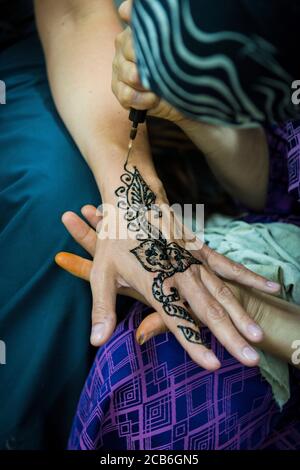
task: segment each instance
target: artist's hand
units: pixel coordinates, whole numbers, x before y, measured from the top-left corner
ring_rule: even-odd
[[[186,116],[181,115],[175,108],[148,90],[144,89],[140,83],[133,44],[132,31],[128,26],[124,31],[117,36],[115,43],[115,55],[113,63],[112,90],[122,106],[127,109],[131,107],[142,110],[147,109],[150,115],[172,121],[177,124],[201,151],[219,182],[230,195],[252,210],[260,211],[265,207],[269,174],[269,154],[265,132],[262,128],[237,129],[226,126],[214,125],[199,121],[193,120]],[[127,1],[120,6],[120,14],[124,21],[130,22],[131,2]]]
[[[215,270],[225,277],[243,282],[244,284],[253,285],[267,292],[275,291],[274,286],[268,286],[266,280],[254,274],[242,267],[213,252],[204,245],[201,257],[207,266],[193,266],[200,270],[201,278],[195,270],[178,273],[178,280],[174,275],[172,284],[178,288],[191,307],[182,304],[192,315],[198,324],[202,323],[207,325],[223,345],[240,361],[246,365],[251,366],[257,363],[254,350],[249,346],[243,337],[247,338],[252,342],[259,342],[262,336],[260,330],[255,329],[255,324],[246,314],[243,308],[239,303],[240,299],[230,288],[211,271]],[[96,285],[93,290],[95,305],[93,323],[98,324],[104,322],[105,333],[101,340],[91,341],[96,345],[102,345],[113,332],[115,324],[114,297],[117,289],[123,294],[132,296],[155,308],[160,316],[161,322],[156,318],[156,326],[151,322],[153,332],[160,331],[162,323],[173,332],[195,362],[205,368],[212,370],[218,368],[220,364],[213,354],[202,345],[190,343],[184,339],[177,329],[178,318],[169,318],[164,312],[158,302],[154,301],[151,289],[153,275],[143,270],[138,270],[134,260],[134,256],[129,252],[127,257],[123,254],[114,246],[112,250],[102,244],[106,241],[98,240],[95,231],[75,214],[69,212],[64,215],[63,222],[74,238],[93,256],[99,256],[98,264],[99,268],[96,278]],[[72,255],[63,253],[56,256],[57,263],[74,274],[89,280],[93,262]],[[100,219],[95,214],[95,208],[88,206],[81,211],[94,228]],[[117,283],[110,282],[110,271],[118,258],[118,278]]]
[[[264,337],[261,343],[258,345],[259,349],[270,354],[299,369],[300,369],[299,354],[300,351],[295,351],[299,344],[300,314],[300,309],[299,305],[288,302],[276,296],[266,294],[250,288],[226,281],[225,283],[251,318],[261,327],[264,332]],[[146,316],[137,329],[136,333],[136,337],[139,344],[143,344],[158,335],[168,332],[168,329],[157,312],[153,312]]]
[[[258,292],[248,287],[242,286],[233,282],[225,281],[225,285],[226,285],[243,308],[253,320],[263,328],[263,331],[269,331],[272,321],[272,310],[270,305],[265,301],[266,297],[261,296],[257,294]],[[138,327],[136,333],[136,339],[139,344],[143,344],[159,334],[165,333],[169,331],[158,312],[152,312],[144,319]],[[71,254],[64,253],[60,255],[60,265],[73,274],[78,276],[78,270],[82,262],[86,262],[81,258],[77,259]],[[134,292],[131,292],[127,294],[133,298],[137,298]]]
[[[139,110],[148,110],[148,114],[157,117],[165,119],[178,123],[182,120],[182,115],[173,107],[150,91],[143,88],[140,81],[138,72],[133,44],[132,32],[129,26],[115,38],[115,55],[113,63],[112,86],[112,90],[122,106],[126,109],[132,107]],[[120,17],[128,24],[130,20],[131,6],[132,1],[124,1],[119,9]]]

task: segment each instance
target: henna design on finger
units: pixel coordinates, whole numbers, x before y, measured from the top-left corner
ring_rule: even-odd
[[[193,329],[192,328],[180,325],[178,325],[177,328],[179,328],[182,332],[187,341],[198,344],[203,344],[200,332]]]

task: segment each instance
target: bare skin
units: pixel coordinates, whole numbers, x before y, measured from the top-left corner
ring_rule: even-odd
[[[102,0],[100,9],[98,0],[63,0],[56,2],[49,0],[36,0],[35,5],[38,28],[45,54],[50,86],[59,113],[92,171],[99,188],[103,202],[117,206],[118,202],[115,192],[120,185],[120,179],[123,173],[129,133],[128,112],[120,107],[111,90],[111,65],[113,61],[115,37],[122,31],[112,0]],[[177,288],[183,300],[188,301],[198,319],[204,322],[239,361],[249,366],[257,364],[259,358],[248,342],[261,340],[262,332],[235,297],[228,291],[222,278],[260,289],[265,292],[276,292],[279,288],[278,284],[274,284],[204,247],[199,247],[197,255],[203,264],[197,269],[193,265],[183,273],[174,274],[170,288]],[[124,285],[138,291],[155,309],[160,308],[152,294],[153,273],[144,270],[131,251],[137,244],[131,240],[116,241],[107,239],[103,243],[97,242],[90,278],[93,298],[91,342],[96,346],[104,344],[113,333],[116,323],[115,302],[118,289]],[[147,138],[146,126],[140,130],[130,164],[137,165],[140,173],[156,197],[156,203],[168,203],[167,196],[154,168]],[[212,352],[201,346],[193,352],[199,364],[211,370],[219,366],[218,361]],[[175,333],[178,325],[169,320],[168,327]],[[189,289],[192,282],[195,289]],[[177,331],[178,340],[182,340]],[[222,295],[225,289],[227,296]]]
[[[273,296],[258,291],[254,289],[244,287],[232,282],[226,282],[226,285],[243,306],[249,315],[260,325],[264,332],[263,340],[258,344],[259,348],[294,365],[295,367],[300,368],[300,364],[293,363],[292,358],[294,350],[292,346],[294,341],[299,341],[300,323],[300,307]],[[81,210],[89,225],[74,213],[68,213],[64,215],[63,221],[67,229],[73,237],[90,255],[94,257],[97,241],[96,228],[101,222],[101,215],[97,215],[96,210],[93,206],[86,206]],[[59,253],[56,257],[57,264],[72,274],[88,281],[90,280],[92,261],[83,258],[70,253]],[[139,344],[143,344],[151,338],[159,334],[170,331],[160,312],[153,312],[146,317],[139,326],[136,333],[136,337]],[[146,304],[151,305],[139,292],[131,288],[122,286],[118,290],[119,294],[129,296]],[[193,315],[191,309],[188,310]]]

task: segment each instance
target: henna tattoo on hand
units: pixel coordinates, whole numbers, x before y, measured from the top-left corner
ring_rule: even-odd
[[[184,326],[180,325],[176,326],[180,329],[187,340],[187,341],[198,344],[201,343],[202,343],[201,338],[200,332],[194,330],[194,329]]]
[[[160,208],[155,204],[156,200],[156,196],[147,184],[136,167],[131,171],[128,169],[127,160],[124,167],[125,173],[121,175],[121,181],[123,184],[114,192],[118,198],[118,207],[125,211],[125,218],[128,230],[136,233],[136,239],[140,241],[139,245],[131,251],[143,267],[148,271],[157,274],[153,281],[152,288],[152,292],[155,299],[161,304],[164,311],[167,315],[178,318],[198,327],[186,308],[176,304],[181,299],[178,291],[175,287],[171,287],[169,293],[164,292],[164,281],[177,273],[186,271],[191,265],[203,263],[193,257],[191,253],[174,242],[167,243],[167,241],[160,229],[149,222],[147,218],[148,211],[154,211],[157,217],[163,217]],[[187,341],[193,343],[202,344],[200,332],[190,327],[179,324],[177,326]]]

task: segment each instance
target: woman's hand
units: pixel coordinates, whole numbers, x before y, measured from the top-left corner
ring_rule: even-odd
[[[261,350],[273,355],[289,363],[297,368],[300,368],[299,352],[295,351],[299,344],[300,320],[300,307],[276,297],[227,281],[226,284],[252,319],[261,327],[264,333],[263,341],[258,345]],[[137,329],[136,334],[137,341],[141,345],[152,338],[162,333],[166,333],[168,329],[157,312],[152,312],[141,323]]]
[[[300,364],[294,364],[292,359],[294,351],[293,342],[299,340],[300,322],[300,308],[279,298],[227,281],[225,283],[240,304],[249,315],[264,330],[264,337],[258,346],[263,350],[283,359],[299,368]],[[75,240],[94,256],[96,248],[97,238],[95,230],[89,226],[76,214],[69,212],[64,215],[63,220],[65,225]],[[92,268],[92,261],[70,253],[57,253],[56,260],[57,264],[72,274],[89,282]],[[143,320],[136,331],[136,339],[141,345],[157,335],[169,331],[168,326],[160,313],[154,311]],[[95,208],[91,206],[85,206],[81,211],[90,224],[94,229],[101,221],[101,215],[95,215]],[[129,296],[147,305],[151,306],[145,297],[134,289],[129,287],[118,287],[118,294]],[[188,306],[187,309],[192,313]]]
[[[137,69],[131,29],[129,25],[125,30],[117,35],[115,42],[115,56],[113,61],[112,90],[123,108],[128,109],[131,107],[141,110],[148,110],[148,114],[157,117],[165,119],[178,123],[182,119],[182,115],[173,107],[150,91],[143,88],[140,82],[138,71]],[[131,1],[124,1],[119,9],[119,13],[122,19],[127,23],[130,21]]]
[[[207,369],[214,370],[221,365],[212,352],[197,342],[190,341],[180,334],[178,323],[189,328],[190,323],[167,315],[160,303],[153,298],[153,274],[137,266],[135,258],[130,252],[131,246],[124,249],[120,241],[99,240],[94,230],[76,215],[69,212],[63,215],[63,222],[74,238],[95,258],[93,268],[91,261],[75,258],[68,254],[58,254],[56,258],[57,263],[75,274],[94,282],[93,293],[94,302],[93,317],[93,325],[102,329],[102,336],[91,337],[93,345],[100,345],[108,340],[114,329],[116,321],[114,310],[115,295],[118,290],[125,294],[130,295],[152,306],[159,314],[164,323],[174,334],[196,363]],[[232,355],[245,365],[252,366],[258,363],[257,355],[244,338],[252,342],[259,342],[262,338],[262,332],[248,316],[228,286],[214,274],[213,270],[226,277],[235,280],[239,279],[246,284],[253,285],[266,291],[276,291],[276,285],[268,284],[266,280],[210,250],[206,245],[196,254],[204,260],[205,265],[194,265],[195,269],[177,273],[168,284],[167,291],[178,289],[181,299],[176,304],[189,312],[197,326],[201,323],[207,325],[213,333]],[[87,206],[81,211],[94,228],[102,218],[96,216],[95,208]],[[96,264],[98,270],[93,272]],[[136,247],[136,240],[132,245]]]
[[[118,34],[115,41],[115,55],[113,63],[112,88],[113,92],[122,106],[127,110],[131,107],[142,110],[147,109],[150,115],[168,120],[177,124],[204,154],[210,167],[220,183],[233,197],[250,208],[256,210],[262,210],[265,205],[269,172],[269,162],[267,142],[264,130],[259,128],[247,129],[238,129],[222,126],[218,126],[192,120],[184,116],[173,107],[150,91],[143,88],[140,82],[136,61],[131,30],[128,26],[124,31]],[[131,2],[125,0],[119,10],[120,15],[125,22],[130,22]]]

